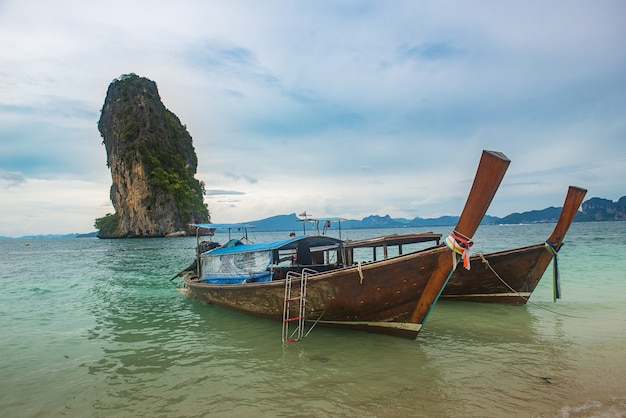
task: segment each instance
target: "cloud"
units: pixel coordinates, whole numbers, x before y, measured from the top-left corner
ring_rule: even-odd
[[[0,168],[0,184],[4,183],[6,187],[15,187],[26,182],[26,180],[23,174],[19,172],[11,172]]]
[[[25,178],[18,175],[19,187],[0,187],[0,200],[2,204],[0,208],[0,235],[14,237],[35,234],[62,234],[76,232],[90,232],[95,230],[94,223],[95,219],[113,211],[112,206],[108,200],[108,186],[101,184],[75,180],[45,180]],[[1,172],[0,185],[4,180],[6,172]]]
[[[199,71],[225,79],[234,79],[241,82],[262,85],[266,87],[273,88],[280,87],[278,79],[260,64],[252,51],[241,46],[212,39],[202,41],[196,45],[189,45],[183,55],[183,59],[187,61],[191,66],[197,67]]]
[[[223,173],[223,174],[225,178],[236,181],[242,180],[250,184],[254,184],[258,183],[258,179],[248,175],[244,174],[238,174],[230,172]]]
[[[245,193],[243,192],[231,190],[207,190],[205,194],[207,196],[214,196],[233,195],[244,195]]]
[[[456,47],[452,43],[444,41],[440,41],[438,42],[425,42],[420,44],[402,48],[398,51],[401,60],[407,59],[410,60],[415,60],[419,63],[423,60],[437,60],[454,57],[463,53],[464,53],[463,49]]]
[[[502,150],[513,161],[489,213],[498,216],[560,204],[568,184],[589,188],[589,194],[615,199],[625,194],[620,180],[626,176],[623,101],[626,96],[626,51],[620,43],[626,36],[624,2],[513,2],[461,4],[447,1],[341,2],[201,2],[182,0],[178,3],[112,1],[100,4],[65,0],[56,3],[3,1],[0,22],[0,187],[3,204],[10,190],[13,204],[0,207],[1,216],[37,218],[36,208],[53,206],[72,215],[82,211],[89,216],[57,216],[55,227],[87,232],[109,197],[110,175],[106,166],[106,154],[96,125],[109,82],[130,71],[156,81],[163,102],[191,132],[199,161],[198,176],[210,190],[207,199],[213,216],[221,222],[238,222],[306,209],[319,216],[364,216],[389,212],[425,217],[459,213],[482,149]],[[84,208],[79,193],[85,192],[81,183],[100,193],[100,204]],[[17,222],[25,233],[46,233],[51,224]],[[30,196],[38,196],[37,205],[23,204]]]

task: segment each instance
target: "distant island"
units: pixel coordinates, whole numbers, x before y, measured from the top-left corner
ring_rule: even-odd
[[[417,217],[410,220],[402,218],[392,218],[388,215],[382,216],[371,215],[361,220],[346,220],[341,222],[342,229],[368,229],[455,226],[458,220],[459,216],[445,216],[437,218],[423,218]],[[626,220],[626,196],[622,196],[617,202],[606,199],[594,197],[583,203],[574,221],[575,222],[620,221]],[[561,212],[562,207],[548,207],[548,208],[520,213],[513,213],[502,218],[486,215],[480,225],[522,224],[545,223],[556,223]],[[255,231],[263,232],[272,231],[285,231],[302,229],[302,220],[294,213],[289,215],[281,215],[259,220],[247,222],[257,227]]]
[[[79,233],[57,234],[46,234],[30,235],[13,238],[13,237],[0,236],[0,240],[33,240],[44,239],[67,238],[92,238],[97,237],[98,231],[87,233]]]
[[[359,220],[346,220],[341,223],[342,229],[402,228],[419,227],[452,226],[456,224],[458,217],[452,216],[446,216],[426,219],[417,217],[411,220],[373,215]],[[625,221],[626,217],[626,196],[622,196],[617,202],[606,199],[595,197],[583,202],[574,222]],[[550,207],[545,209],[511,214],[502,218],[486,215],[481,223],[483,225],[513,224],[556,223],[561,211],[562,207]],[[279,231],[296,231],[302,228],[302,220],[294,213],[289,215],[280,215],[268,218],[247,222],[256,226],[255,230],[260,232]],[[76,233],[61,235],[34,235],[15,238],[0,236],[0,240],[15,239],[30,240],[50,238],[82,238],[97,237],[98,231],[85,234]]]

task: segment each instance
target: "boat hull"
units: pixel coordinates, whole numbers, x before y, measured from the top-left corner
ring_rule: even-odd
[[[516,248],[482,255],[478,254],[471,258],[472,270],[458,270],[454,272],[441,295],[441,299],[520,305],[526,304],[528,300],[553,258],[553,254],[557,253],[561,247],[565,236],[574,219],[587,191],[586,189],[574,186],[569,186],[559,218],[552,233],[545,243]]]
[[[458,269],[454,272],[440,296],[441,300],[450,300],[518,305],[526,304],[530,296],[541,279],[552,259],[552,254],[546,249],[544,243],[535,245],[497,252],[482,255],[475,255],[471,257],[471,270]]]
[[[424,321],[448,278],[450,269],[440,269],[441,265],[453,265],[452,251],[442,246],[422,252],[409,254],[365,264],[353,266],[309,276],[306,287],[306,320],[309,324],[316,323],[320,325],[375,332],[413,339],[418,335]],[[285,298],[285,280],[237,285],[212,285],[195,278],[185,278],[184,285],[186,294],[203,302],[213,304],[260,317],[282,321]],[[293,287],[299,286],[299,281],[294,280]]]

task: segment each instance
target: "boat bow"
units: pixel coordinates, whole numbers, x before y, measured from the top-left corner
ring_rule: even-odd
[[[491,203],[511,161],[503,153],[491,151],[483,151],[475,177],[464,208],[455,229],[451,235],[455,241],[457,237],[463,237],[465,246],[469,246],[473,236]],[[434,271],[420,298],[409,322],[416,323],[424,323],[427,317],[442,291],[456,266],[456,256],[454,252],[442,248],[437,267]],[[460,246],[464,244],[457,242]]]

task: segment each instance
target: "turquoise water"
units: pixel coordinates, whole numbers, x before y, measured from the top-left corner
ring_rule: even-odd
[[[526,306],[514,307],[452,302],[438,302],[416,341],[316,327],[303,342],[282,345],[280,323],[254,318],[191,300],[178,293],[169,278],[192,262],[195,238],[126,240],[60,239],[0,242],[0,322],[2,333],[0,344],[0,410],[5,417],[68,417],[339,416],[395,417],[408,416],[503,416],[540,417],[626,416],[626,222],[573,224],[559,256],[563,299],[553,304],[550,268]],[[476,235],[474,251],[488,251],[541,242],[549,236],[553,224],[541,225],[482,226]],[[420,231],[412,230],[343,230],[343,238],[357,239],[375,235]],[[258,241],[287,234],[256,234],[250,237]],[[434,232],[449,233],[449,228],[438,228]]]

